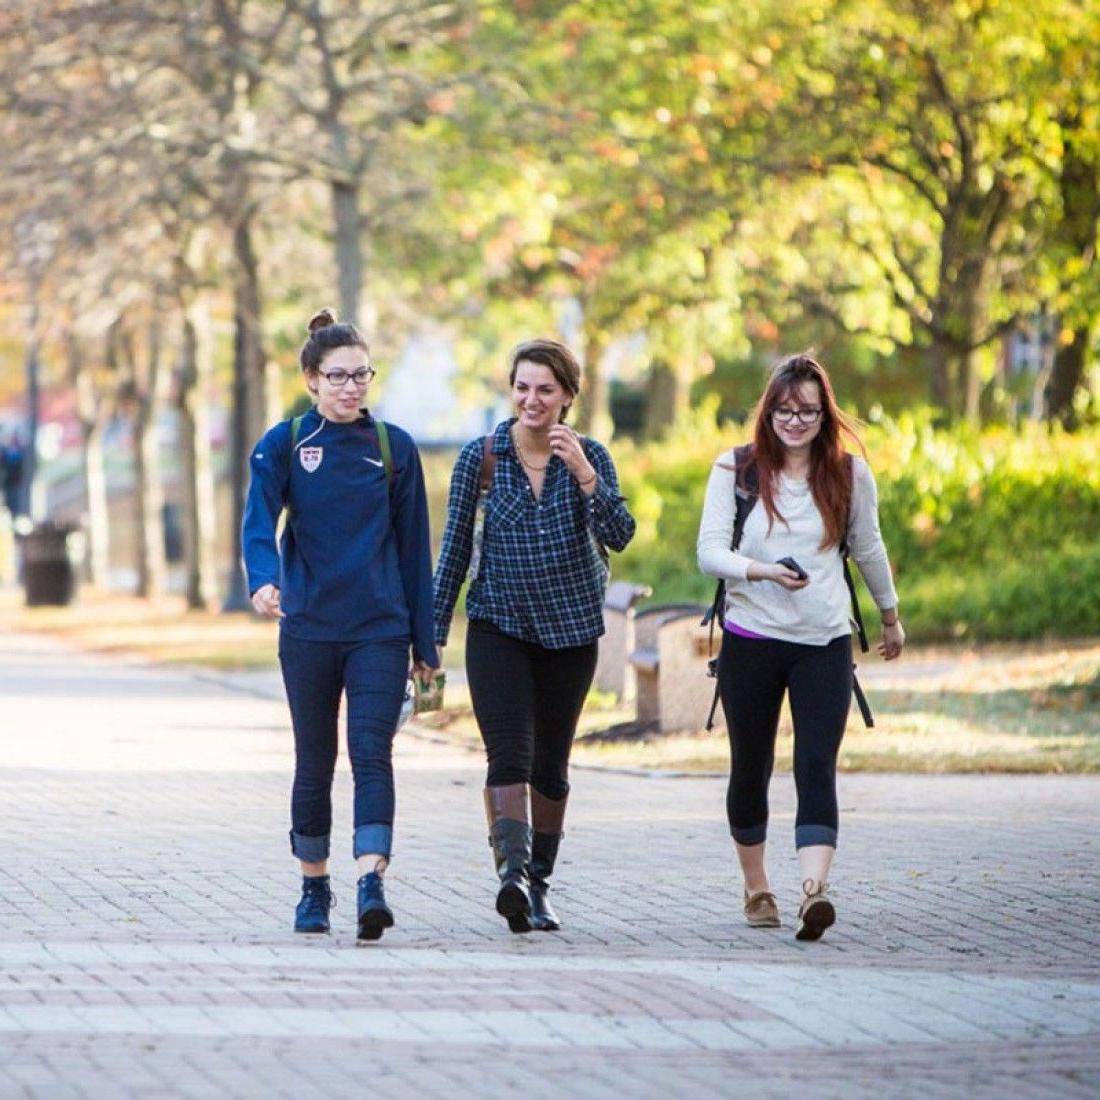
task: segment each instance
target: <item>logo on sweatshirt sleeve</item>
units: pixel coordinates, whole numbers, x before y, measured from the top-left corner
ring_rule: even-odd
[[[323,447],[307,447],[303,446],[298,451],[301,465],[309,474],[315,471],[321,466],[323,455]]]

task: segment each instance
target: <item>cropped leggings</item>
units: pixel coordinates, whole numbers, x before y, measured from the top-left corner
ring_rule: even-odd
[[[387,857],[391,855],[395,799],[392,759],[392,743],[400,713],[408,670],[408,644],[404,642],[336,642],[300,640],[280,631],[279,656],[293,725],[296,763],[291,802],[291,849],[298,859],[312,863],[328,859],[332,821],[331,793],[338,748],[338,718],[342,694],[347,696],[347,741],[354,786],[354,855],[379,854]]]
[[[488,761],[487,787],[529,783],[546,798],[560,801],[569,793],[568,763],[577,723],[595,672],[598,642],[554,650],[507,635],[486,620],[471,620],[468,627],[466,650],[467,675],[474,711],[486,749]]]
[[[732,837],[742,845],[754,845],[765,841],[768,817],[768,787],[774,763],[774,749],[783,694],[788,693],[794,729],[794,775],[798,805],[795,828],[796,848],[814,845],[836,846],[838,825],[836,786],[836,763],[850,707],[852,690],[852,656],[850,636],[837,637],[823,647],[768,639],[746,638],[724,630],[717,674],[730,743],[731,771],[727,795],[727,812]]]

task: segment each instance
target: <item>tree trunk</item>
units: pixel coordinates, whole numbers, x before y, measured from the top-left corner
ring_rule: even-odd
[[[181,473],[186,579],[185,592],[188,606],[197,609],[211,608],[217,600],[215,556],[216,511],[215,488],[211,456],[211,437],[207,398],[212,369],[209,341],[209,321],[203,304],[191,303],[184,316],[181,337],[179,380],[177,403],[180,421]]]
[[[265,429],[278,418],[281,402],[272,390],[262,332],[262,301],[258,259],[255,252],[251,217],[241,217],[234,230],[234,280],[235,366],[240,363],[245,389],[245,434],[250,442],[258,439]]]
[[[1047,413],[1050,419],[1058,419],[1067,430],[1074,430],[1079,426],[1074,403],[1076,394],[1084,379],[1087,353],[1091,343],[1089,328],[1074,329],[1070,343],[1059,345],[1054,357],[1052,373],[1047,391]]]
[[[353,183],[333,182],[331,189],[335,236],[335,257],[337,272],[339,300],[339,319],[357,326],[360,322],[360,298],[362,293],[363,267],[360,233],[361,219],[358,188]]]
[[[610,412],[610,389],[602,370],[602,360],[607,344],[604,333],[589,323],[585,312],[582,389],[579,401],[579,410],[576,422],[578,429],[587,435],[604,442],[609,441],[613,433],[613,424]]]
[[[953,418],[956,411],[954,407],[954,395],[957,391],[957,380],[962,372],[961,353],[951,340],[946,338],[941,334],[935,333],[925,356],[930,384],[930,398],[933,405],[940,409],[947,418]]]
[[[989,301],[988,284],[991,273],[987,262],[966,260],[954,273],[950,283],[941,288],[935,308],[936,324],[928,356],[932,401],[952,419],[962,415],[973,421],[978,420],[983,382],[981,374],[979,341],[986,332],[989,324]]]
[[[1100,158],[1091,150],[1095,147],[1090,138],[1078,140],[1079,117],[1062,119],[1064,128],[1071,136],[1066,142],[1059,182],[1062,206],[1062,217],[1059,236],[1067,254],[1083,261],[1073,280],[1086,288],[1095,277],[1097,225],[1100,220]],[[1072,322],[1072,339],[1067,343],[1059,343],[1048,391],[1048,417],[1059,420],[1070,431],[1078,427],[1074,404],[1078,389],[1085,380],[1085,369],[1094,317],[1082,308]]]
[[[109,568],[109,522],[108,497],[104,464],[103,437],[112,412],[108,403],[96,395],[93,377],[80,354],[80,345],[75,336],[70,336],[69,358],[69,375],[76,402],[76,410],[82,437],[82,460],[86,497],[86,527],[88,539],[87,578],[97,588],[107,587]]]
[[[25,367],[27,398],[26,437],[21,475],[22,479],[19,495],[19,509],[22,514],[29,515],[37,521],[43,518],[38,512],[38,502],[35,495],[35,483],[38,461],[38,433],[40,417],[40,363],[39,308],[40,280],[32,276],[29,283],[29,300],[26,336]]]
[[[643,426],[644,439],[651,440],[659,438],[674,421],[675,415],[677,382],[675,372],[666,362],[654,362],[649,371],[646,380],[646,396]]]
[[[245,215],[234,226],[234,326],[233,394],[230,448],[230,471],[232,507],[231,522],[234,533],[240,529],[248,480],[248,458],[252,445],[279,416],[280,396],[268,375],[267,363],[262,340],[262,302],[258,265],[253,244],[251,219]],[[238,541],[236,537],[230,540],[228,588],[224,609],[230,611],[247,609],[249,603],[241,567]]]
[[[150,324],[146,374],[137,397],[137,412],[135,418],[135,466],[137,518],[137,555],[138,575],[136,595],[146,598],[159,598],[166,593],[167,568],[165,555],[164,500],[161,470],[158,416],[163,403],[164,373],[159,321],[155,318]]]
[[[952,418],[964,413],[970,419],[978,418],[982,385],[979,350],[983,343],[994,336],[990,329],[991,293],[995,278],[995,257],[1000,255],[1005,236],[1013,222],[1019,198],[1008,179],[998,179],[989,188],[982,188],[972,179],[956,197],[945,219],[940,238],[940,258],[931,330],[932,342],[929,353],[931,399]]]
[[[976,425],[981,422],[981,400],[984,383],[980,368],[980,360],[977,352],[973,350],[966,353],[963,365],[963,407],[965,419],[970,423]]]

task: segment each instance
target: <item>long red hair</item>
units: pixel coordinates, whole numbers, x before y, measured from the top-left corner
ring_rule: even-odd
[[[866,459],[866,451],[857,430],[857,422],[839,409],[826,369],[808,353],[798,353],[782,360],[773,368],[766,389],[754,409],[754,442],[752,458],[758,469],[759,495],[769,520],[769,531],[776,520],[786,523],[776,504],[778,477],[784,466],[784,446],[773,427],[772,412],[781,404],[800,405],[798,389],[805,383],[814,382],[819,387],[821,402],[820,430],[811,445],[809,483],[813,498],[824,523],[824,535],[821,548],[839,545],[845,537],[852,490],[851,476],[845,439],[850,440]]]

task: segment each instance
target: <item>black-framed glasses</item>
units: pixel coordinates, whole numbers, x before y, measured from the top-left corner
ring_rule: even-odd
[[[776,421],[783,424],[788,424],[796,420],[800,424],[811,425],[817,422],[822,414],[822,409],[818,407],[805,407],[794,409],[784,406],[780,406],[773,409],[772,414]]]
[[[376,372],[373,367],[364,367],[353,372],[337,369],[330,371],[319,371],[329,384],[337,388],[341,388],[351,379],[356,386],[363,387],[374,377]]]

